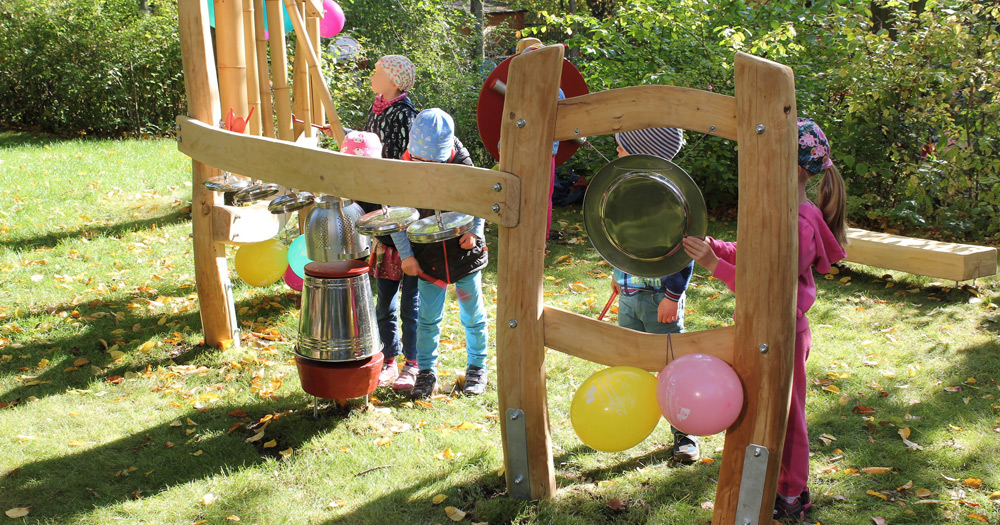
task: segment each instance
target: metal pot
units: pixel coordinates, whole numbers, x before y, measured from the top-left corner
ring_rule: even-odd
[[[302,291],[299,327],[299,341],[295,352],[314,360],[334,362],[362,360],[382,350],[374,309],[374,302],[368,276],[368,266],[365,262],[352,260],[340,262],[313,262],[306,265]]]
[[[370,251],[370,239],[357,231],[356,222],[365,213],[359,205],[348,199],[325,195],[314,198],[315,207],[307,215],[305,230],[307,254],[310,259],[317,262],[330,262],[366,258]]]

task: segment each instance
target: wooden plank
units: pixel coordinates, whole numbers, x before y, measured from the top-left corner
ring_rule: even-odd
[[[557,96],[563,60],[563,46],[551,45],[516,57],[511,61],[503,113],[507,118],[501,124],[502,147],[499,169],[520,176],[520,220],[516,227],[501,227],[499,231],[497,284],[498,290],[496,345],[499,407],[508,493],[523,494],[529,491],[532,499],[551,497],[556,490],[546,389],[543,313],[543,280],[547,200],[550,186],[551,149],[557,109]],[[516,484],[511,469],[506,413],[507,409],[520,409],[524,413],[525,449],[516,452],[528,458],[527,491]]]
[[[280,220],[282,216],[273,214],[267,209],[269,202],[263,201],[249,206],[239,207],[220,205],[213,207],[212,219],[213,223],[213,235],[215,242],[236,245],[252,244],[270,239],[279,233],[283,221]]]
[[[734,97],[698,90],[673,86],[635,86],[592,93],[560,101],[555,132],[555,140],[566,140],[653,127],[677,127],[736,140],[736,101]]]
[[[318,56],[310,41],[305,37],[298,40],[299,49],[303,54],[309,66],[309,73],[320,89],[321,100],[327,112],[332,132],[338,144],[343,144],[345,133],[337,112],[335,104],[328,86],[323,76]],[[304,21],[301,15],[295,8],[295,0],[283,0],[288,10],[297,34],[306,34],[304,27]],[[369,202],[381,202],[376,199]]]
[[[846,261],[937,278],[952,280],[957,282],[995,275],[997,271],[997,249],[992,247],[950,243],[881,233],[853,228],[849,228]]]
[[[217,168],[302,190],[391,205],[458,211],[470,214],[507,226],[517,225],[520,181],[515,175],[502,171],[451,164],[422,163],[361,157],[308,147],[269,138],[234,134],[182,116],[177,119],[179,129],[179,151],[199,161]],[[494,205],[499,206],[499,213],[492,211]],[[435,181],[431,185],[422,181]],[[499,184],[499,191],[493,187]]]
[[[206,345],[214,347],[229,339],[239,346],[239,340],[224,245],[215,242],[212,230],[212,208],[222,202],[222,195],[204,188],[204,181],[219,174],[219,170],[193,159],[192,202],[193,243],[196,286],[199,298],[200,314]],[[187,119],[212,128],[221,118],[214,54],[211,48],[207,4],[196,0],[178,0],[179,33],[181,44],[188,112],[194,119]]]
[[[702,331],[667,335],[638,332],[557,308],[546,306],[543,313],[545,346],[579,358],[609,366],[633,366],[657,373],[674,358],[693,353],[713,355],[729,363],[733,362],[734,327],[728,327]]]
[[[745,391],[744,409],[735,423],[727,430],[713,518],[715,525],[735,523],[746,447],[750,444],[762,445],[770,451],[765,479],[751,480],[764,486],[758,523],[770,523],[787,421],[794,356],[797,265],[797,133],[794,79],[791,69],[780,64],[737,52],[735,70],[739,155],[739,207],[737,227],[739,246],[736,263],[735,356],[733,367],[741,378]],[[760,345],[768,345],[766,354],[759,351]]]

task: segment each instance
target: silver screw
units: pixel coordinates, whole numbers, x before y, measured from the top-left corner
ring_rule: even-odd
[[[517,412],[513,412],[510,417],[511,417],[511,420],[517,420],[519,417],[519,413]]]
[[[574,132],[576,135],[580,135],[580,131],[577,127],[575,130],[574,128]]]
[[[753,453],[754,457],[758,457],[761,455],[761,451],[759,447],[757,448],[755,448]]]
[[[178,143],[182,142],[182,137],[178,135],[176,138],[176,140]]]
[[[493,212],[499,214],[501,209],[500,205],[498,204],[494,204],[491,208]]]
[[[514,483],[517,484],[521,484],[523,481],[524,477],[523,475],[519,475],[518,477],[514,479]]]
[[[757,134],[762,134],[766,131],[766,127],[762,124],[758,124],[755,129]]]
[[[494,191],[498,192],[502,191],[502,184],[498,182],[499,183],[495,183],[492,187]]]
[[[518,128],[523,128],[526,126],[526,122],[525,119],[520,119],[516,121],[516,124]]]
[[[769,346],[765,343],[763,343],[759,345],[759,350],[761,354],[766,354],[769,350]]]
[[[715,125],[711,125],[709,129],[710,132],[714,132],[717,129]]]
[[[508,323],[508,326],[511,328],[516,328],[518,324],[518,323],[515,319],[511,319]]]

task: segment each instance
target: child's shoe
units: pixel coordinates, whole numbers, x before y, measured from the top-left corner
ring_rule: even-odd
[[[422,370],[417,374],[414,386],[410,391],[410,397],[416,399],[427,398],[437,392],[437,381],[435,373],[433,370]]]
[[[396,380],[392,383],[392,389],[398,391],[410,391],[414,386],[418,371],[417,365],[415,361],[406,361]]]
[[[480,395],[484,393],[487,383],[487,369],[475,366],[469,366],[466,371],[465,376],[465,382],[462,391],[463,395]]]
[[[804,510],[801,497],[796,497],[793,502],[789,503],[778,493],[776,500],[772,516],[773,520],[784,523],[798,523],[805,520],[805,510]]]
[[[384,362],[378,379],[378,387],[384,387],[392,385],[399,375],[399,370],[396,365],[394,358],[392,361]]]
[[[812,503],[810,497],[810,492],[807,486],[800,495],[799,500],[802,506],[804,512],[808,512],[812,507]]]
[[[679,463],[690,464],[700,459],[700,450],[697,442],[688,435],[682,433],[678,433],[674,435],[673,459]]]

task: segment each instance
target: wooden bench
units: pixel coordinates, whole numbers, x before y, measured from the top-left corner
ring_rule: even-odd
[[[901,271],[913,274],[951,280],[956,282],[994,275],[997,271],[997,248],[941,242],[930,240],[887,234],[853,228],[849,228],[846,261]]]

